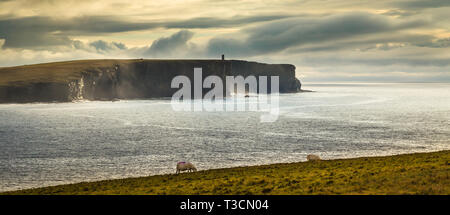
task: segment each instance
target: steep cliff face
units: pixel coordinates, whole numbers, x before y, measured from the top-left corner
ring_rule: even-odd
[[[259,76],[271,76],[276,75],[280,77],[280,92],[283,93],[300,91],[301,85],[299,80],[295,78],[295,66],[286,64],[265,64],[253,62],[230,60],[93,60],[89,61],[75,61],[35,65],[20,67],[0,68],[0,102],[4,103],[27,102],[49,102],[56,101],[63,102],[83,99],[94,100],[129,99],[164,97],[171,97],[176,90],[170,87],[173,78],[179,75],[187,76],[193,84],[194,76],[193,68],[202,67],[203,78],[214,74],[225,80],[225,76],[234,76],[241,75],[245,77],[250,75]]]
[[[239,61],[231,60],[231,68],[227,75],[237,76],[241,75],[245,77],[252,75],[257,77],[260,76],[279,76],[279,91],[282,93],[300,92],[301,88],[301,84],[299,80],[295,76],[295,66],[288,64],[266,64],[254,62]],[[270,78],[269,81],[269,86],[270,84]]]

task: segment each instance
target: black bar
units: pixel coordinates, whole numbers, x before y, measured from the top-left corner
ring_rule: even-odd
[[[323,213],[352,212],[362,212],[359,214],[374,213],[386,214],[386,213],[411,211],[412,212],[425,209],[429,212],[436,210],[448,211],[448,206],[450,202],[448,196],[232,196],[186,196],[181,196],[0,196],[0,202],[2,207],[13,207],[15,211],[23,209],[27,210],[30,209],[34,210],[62,208],[60,212],[77,212],[81,213],[90,212],[102,212],[109,211],[120,212],[128,214],[134,213],[145,214],[175,214],[179,215],[188,214],[194,214],[198,215],[207,214],[245,214],[249,215],[280,214],[307,214],[317,212]],[[196,208],[182,208],[182,204],[189,201],[190,205],[195,204]],[[212,210],[209,206],[214,203]],[[18,208],[18,204],[24,206]]]

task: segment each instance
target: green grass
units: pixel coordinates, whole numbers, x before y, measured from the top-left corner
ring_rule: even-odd
[[[361,158],[279,164],[209,170],[192,173],[173,174],[134,178],[72,184],[2,193],[5,194],[121,194],[243,194],[361,194],[450,194],[450,151],[442,151],[440,152],[411,154],[382,157]]]

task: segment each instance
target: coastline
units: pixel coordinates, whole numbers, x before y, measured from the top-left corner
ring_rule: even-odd
[[[226,77],[232,76],[255,77],[279,76],[279,93],[299,92],[301,88],[301,83],[295,76],[295,66],[290,64],[270,64],[240,60],[196,59],[107,59],[97,59],[93,60],[84,60],[68,61],[0,68],[0,103],[60,102],[69,102],[84,99],[100,101],[113,101],[117,99],[136,99],[170,97],[179,89],[170,85],[175,77],[186,77],[191,82],[202,82],[207,76],[218,76],[222,82],[226,82]],[[226,90],[222,87],[227,85],[222,83],[220,90],[225,94]],[[265,84],[270,87],[272,82],[266,80]],[[202,96],[209,91],[202,88]],[[194,68],[199,69],[198,73],[194,73]]]
[[[186,195],[190,194],[211,195],[228,195],[232,194],[243,195],[261,194],[280,195],[351,194],[374,194],[378,195],[391,194],[437,194],[450,195],[450,149],[445,151],[407,154],[378,157],[367,157],[306,162],[271,164],[267,165],[205,170],[192,173],[157,175],[144,177],[119,179],[79,183],[21,190],[0,193],[0,195]]]

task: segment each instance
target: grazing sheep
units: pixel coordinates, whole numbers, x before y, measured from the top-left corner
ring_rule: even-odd
[[[176,168],[176,174],[180,173],[182,171],[189,171],[187,172],[195,171],[193,172],[197,171],[197,170],[193,164],[189,162],[178,162]]]
[[[319,156],[318,155],[310,154],[308,155],[307,156],[307,161],[317,161],[321,160]]]

